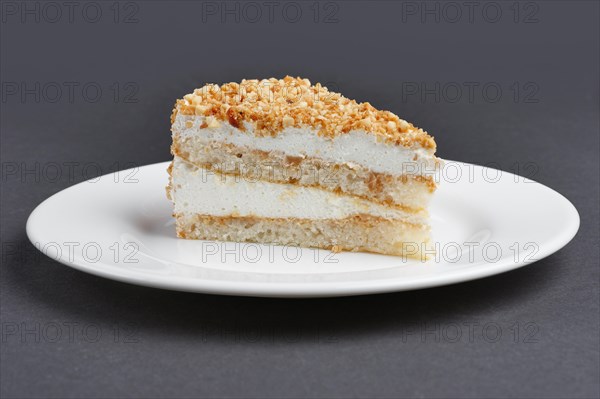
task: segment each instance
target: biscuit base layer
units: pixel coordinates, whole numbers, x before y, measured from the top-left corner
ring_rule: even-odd
[[[224,241],[248,242],[328,249],[335,251],[353,251],[370,252],[421,259],[428,254],[422,252],[428,247],[429,235],[429,227],[415,225],[396,220],[384,219],[366,215],[359,215],[342,219],[259,218],[254,217],[216,216],[193,214],[175,214],[177,234],[179,238]]]
[[[172,153],[199,167],[230,175],[239,175],[246,179],[307,186],[319,187],[335,193],[351,195],[388,205],[417,210],[426,208],[436,187],[435,183],[431,177],[404,174],[396,176],[373,172],[359,165],[350,165],[327,162],[317,158],[287,156],[283,153],[275,151],[268,152],[218,143],[207,144],[198,142],[196,138],[190,137],[184,139],[176,137],[172,147]]]

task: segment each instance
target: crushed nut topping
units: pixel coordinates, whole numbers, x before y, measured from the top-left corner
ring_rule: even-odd
[[[377,110],[369,102],[359,103],[329,90],[318,83],[312,86],[308,79],[296,78],[287,76],[283,79],[244,80],[240,83],[229,83],[221,85],[208,84],[177,101],[171,117],[172,124],[177,114],[211,117],[207,123],[208,128],[217,126],[216,120],[227,123],[244,131],[246,124],[252,124],[256,135],[276,135],[286,127],[313,127],[321,136],[334,137],[355,130],[363,130],[377,135],[386,141],[398,145],[411,146],[417,143],[426,148],[435,149],[435,140],[424,131],[401,119],[392,112]]]

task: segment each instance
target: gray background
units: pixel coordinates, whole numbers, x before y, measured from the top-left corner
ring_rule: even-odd
[[[599,389],[598,199],[599,195],[598,1],[519,2],[516,23],[513,2],[477,2],[472,17],[461,4],[462,19],[453,22],[457,12],[438,2],[321,2],[316,23],[313,2],[296,2],[303,15],[294,23],[294,7],[278,2],[271,22],[265,5],[261,21],[253,22],[254,10],[239,8],[239,18],[205,14],[206,8],[218,3],[147,1],[120,3],[117,24],[111,2],[97,2],[103,14],[94,23],[94,7],[76,1],[72,21],[63,5],[61,19],[41,2],[2,2],[1,49],[1,155],[2,159],[0,304],[2,327],[0,389],[2,397],[518,397],[598,397]],[[110,281],[72,270],[38,254],[25,236],[25,221],[35,206],[52,194],[96,174],[169,159],[169,115],[175,99],[205,83],[285,75],[301,75],[325,83],[352,97],[395,112],[435,135],[441,157],[511,169],[531,163],[537,167],[524,173],[570,198],[583,220],[576,238],[561,251],[527,268],[490,278],[447,287],[394,294],[320,300],[285,300],[210,296],[163,291]],[[472,98],[448,90],[465,83],[502,88],[502,96],[495,102],[476,89]],[[406,93],[408,87],[433,87],[440,83],[440,97]],[[81,93],[81,87],[101,87],[102,93],[95,102]],[[413,8],[440,9],[439,22],[434,14],[412,15]],[[77,85],[71,99],[65,89],[58,98],[54,86]],[[35,14],[18,15],[25,3]],[[463,334],[456,343],[452,339],[457,328]],[[503,15],[492,23],[498,7]],[[64,335],[55,340],[57,325]],[[502,332],[498,340],[489,332]]]

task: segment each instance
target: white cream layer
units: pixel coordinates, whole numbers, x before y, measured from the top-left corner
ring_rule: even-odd
[[[194,136],[207,144],[216,142],[265,151],[281,151],[291,156],[303,156],[319,158],[329,162],[352,165],[357,164],[378,173],[384,173],[396,176],[405,174],[433,176],[436,171],[436,164],[432,149],[425,149],[419,146],[409,148],[402,146],[390,145],[378,139],[376,135],[360,130],[352,131],[347,134],[341,135],[333,139],[321,136],[309,128],[287,128],[274,137],[256,137],[251,124],[245,124],[246,132],[241,131],[227,123],[215,121],[209,124],[208,128],[199,128],[205,121],[205,116],[191,116],[178,114],[172,126],[173,135]],[[191,127],[186,127],[187,121],[191,122]]]
[[[249,180],[236,176],[219,174],[190,164],[178,157],[175,157],[172,172],[172,195],[175,213],[198,214],[218,216],[251,216],[271,218],[338,219],[360,214],[367,214],[392,219],[401,219],[413,223],[426,223],[424,213],[413,214],[355,197],[335,194],[318,188]]]

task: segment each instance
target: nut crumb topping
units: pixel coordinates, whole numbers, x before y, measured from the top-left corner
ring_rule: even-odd
[[[308,79],[296,78],[287,76],[283,79],[244,80],[240,83],[229,83],[221,85],[208,84],[177,101],[171,117],[172,124],[177,114],[188,115],[201,115],[207,117],[206,128],[218,127],[220,122],[228,123],[241,130],[245,131],[245,124],[252,124],[256,135],[267,136],[274,136],[286,127],[311,127],[318,130],[318,134],[331,138],[356,130],[363,130],[379,136],[387,142],[408,147],[418,143],[422,148],[435,149],[435,140],[425,132],[388,111],[377,110],[369,102],[359,103],[329,90],[318,83],[312,86]]]

